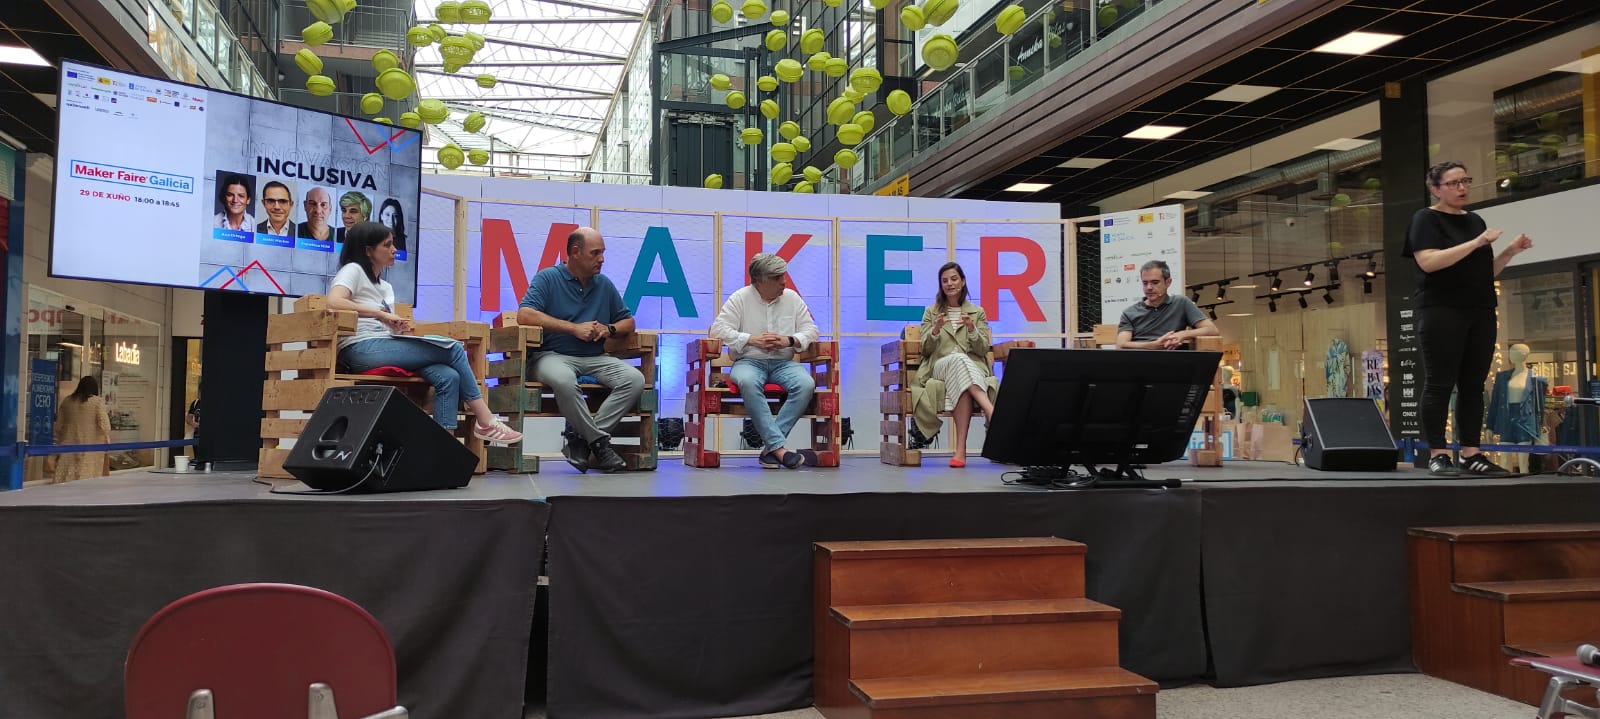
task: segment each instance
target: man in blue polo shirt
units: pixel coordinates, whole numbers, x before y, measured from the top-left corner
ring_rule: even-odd
[[[626,465],[610,445],[611,433],[640,400],[645,382],[639,370],[620,359],[603,354],[606,340],[635,330],[635,320],[613,283],[600,272],[604,263],[605,243],[598,230],[583,226],[570,234],[566,246],[566,262],[536,273],[518,309],[518,324],[543,327],[543,351],[538,354],[534,368],[537,379],[554,392],[559,409],[574,431],[566,437],[564,452],[567,461],[582,473],[592,466],[610,474]],[[592,417],[579,390],[578,377],[590,376],[612,390]]]

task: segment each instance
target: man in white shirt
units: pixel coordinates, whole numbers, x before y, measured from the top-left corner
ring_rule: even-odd
[[[760,462],[764,468],[815,466],[816,454],[810,449],[787,450],[785,446],[790,431],[809,406],[816,384],[808,368],[793,360],[795,352],[804,350],[818,339],[818,331],[808,308],[797,292],[786,288],[787,262],[774,254],[764,253],[752,257],[749,267],[750,284],[734,292],[724,304],[711,328],[710,336],[724,342],[735,362],[729,376],[743,398],[747,413],[764,442]],[[780,384],[787,394],[775,419],[763,393],[766,383]]]

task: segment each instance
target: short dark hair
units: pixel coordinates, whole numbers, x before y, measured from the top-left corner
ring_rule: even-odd
[[[568,234],[566,249],[569,256],[575,252],[581,250],[585,243],[586,239],[581,227]]]
[[[942,277],[945,272],[949,270],[954,269],[963,280],[967,279],[963,269],[958,262],[950,261],[941,266],[936,276],[939,283],[936,293],[935,306],[940,307],[944,306],[945,299],[942,289]],[[965,303],[969,295],[969,287],[964,285],[959,298],[958,303]]]
[[[1171,274],[1169,266],[1165,261],[1159,260],[1150,260],[1143,264],[1140,269],[1141,280],[1144,272],[1155,269],[1160,269],[1163,280],[1171,280]]]
[[[223,178],[223,181],[219,184],[217,192],[217,198],[219,203],[226,205],[226,200],[227,188],[233,185],[239,185],[245,189],[247,201],[252,198],[252,190],[248,181],[244,176],[237,174],[229,174]]]
[[[262,189],[263,197],[268,190],[276,187],[284,190],[285,194],[289,195],[292,202],[292,193],[284,183],[274,180],[272,180],[265,184]]]
[[[343,245],[339,260],[340,267],[352,263],[358,264],[373,283],[380,281],[366,252],[368,248],[377,246],[393,235],[392,230],[381,223],[373,221],[362,221],[345,229]]]
[[[1452,161],[1446,161],[1433,165],[1428,169],[1426,178],[1429,186],[1438,187],[1442,179],[1443,175],[1453,169],[1459,168],[1465,170],[1466,166],[1460,162]]]

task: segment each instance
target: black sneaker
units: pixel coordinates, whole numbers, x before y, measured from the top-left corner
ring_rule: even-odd
[[[1480,453],[1462,460],[1461,470],[1470,474],[1481,476],[1499,477],[1510,476],[1510,472],[1504,468],[1499,466],[1487,458],[1486,454]]]
[[[780,469],[784,467],[783,462],[772,452],[763,452],[758,459],[760,466],[764,469]]]
[[[581,473],[586,473],[590,466],[589,461],[589,446],[576,432],[564,433],[565,441],[563,452],[566,461]]]
[[[609,474],[626,468],[626,463],[620,455],[611,447],[609,437],[602,437],[593,441],[590,445],[593,452],[596,467]]]
[[[915,422],[911,421],[907,425],[909,440],[909,449],[914,450],[919,450],[932,445],[933,437],[924,436]],[[933,436],[937,437],[937,433]]]
[[[795,469],[802,465],[804,458],[802,454],[796,450],[788,450],[779,460],[784,468],[789,469]]]
[[[797,455],[800,459],[800,464],[809,467],[814,467],[818,465],[819,458],[817,454],[814,450],[807,448],[790,450],[788,454]]]
[[[1451,456],[1446,454],[1432,456],[1428,463],[1428,470],[1431,475],[1436,476],[1447,476],[1451,477],[1460,475],[1460,470],[1455,464]]]

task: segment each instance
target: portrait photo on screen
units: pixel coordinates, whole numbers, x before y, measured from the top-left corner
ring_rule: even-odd
[[[50,271],[52,276],[293,296],[326,292],[336,270],[344,227],[365,219],[392,218],[398,243],[416,236],[420,186],[421,136],[417,131],[74,62],[62,62]],[[409,252],[385,273],[400,302],[415,302],[417,254]]]
[[[254,234],[255,178],[250,175],[229,171],[218,171],[214,182],[219,189],[216,198],[213,228],[224,231],[222,235],[236,234],[241,237],[234,241],[249,241],[248,235]],[[228,237],[219,237],[217,232],[212,236],[220,240]]]
[[[295,198],[295,184],[293,180],[270,177],[266,177],[260,186],[258,205],[261,209],[257,216],[260,220],[256,227],[257,241],[267,243],[278,242],[281,246],[292,247],[298,231],[297,223],[300,216]]]

